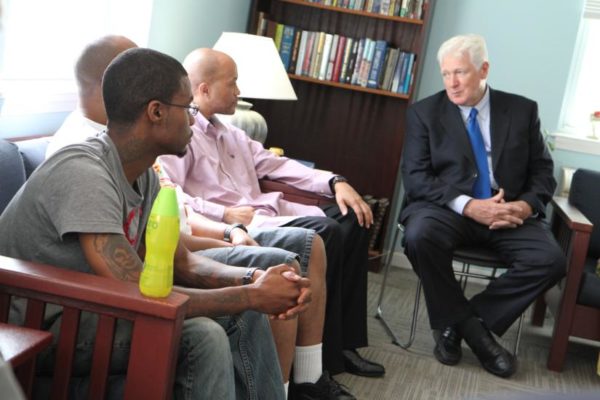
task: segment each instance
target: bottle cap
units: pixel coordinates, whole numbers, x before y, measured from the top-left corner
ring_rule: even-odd
[[[178,217],[179,211],[177,200],[176,192],[175,188],[171,187],[162,187],[159,192],[153,204],[152,208],[151,213],[166,216]]]
[[[284,150],[282,148],[274,147],[270,147],[268,150],[274,154],[278,156],[283,156],[284,154]]]

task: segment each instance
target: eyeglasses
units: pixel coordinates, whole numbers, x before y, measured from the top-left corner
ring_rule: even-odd
[[[190,115],[195,117],[198,113],[199,112],[199,108],[195,104],[183,105],[175,104],[162,101],[161,101],[163,104],[176,107],[182,108],[186,108],[188,111]]]

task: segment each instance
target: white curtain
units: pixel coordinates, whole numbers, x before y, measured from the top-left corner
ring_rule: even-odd
[[[578,137],[590,137],[592,132],[590,117],[593,112],[600,111],[600,65],[600,52],[598,44],[600,43],[600,0],[586,0],[583,15],[568,82],[566,94],[564,99],[560,130]]]

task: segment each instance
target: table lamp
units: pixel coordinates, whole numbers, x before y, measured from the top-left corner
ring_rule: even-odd
[[[243,130],[253,139],[264,144],[267,134],[267,124],[263,117],[255,111],[251,110],[252,104],[242,100],[243,99],[298,100],[272,38],[242,33],[224,32],[216,42],[213,48],[229,55],[235,62],[237,66],[238,76],[237,84],[240,90],[240,94],[235,113],[230,116],[219,115],[220,118]]]

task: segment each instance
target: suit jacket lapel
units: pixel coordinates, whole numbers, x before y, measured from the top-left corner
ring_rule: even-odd
[[[508,112],[508,105],[504,102],[502,100],[495,91],[490,88],[490,128],[492,156],[492,165],[493,171],[495,171],[509,133],[510,119]]]
[[[458,106],[457,106],[448,100],[447,96],[444,96],[443,109],[441,115],[441,122],[446,132],[446,134],[451,135],[458,141],[461,149],[465,149],[464,154],[474,166],[476,163],[475,158],[467,131]]]

